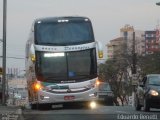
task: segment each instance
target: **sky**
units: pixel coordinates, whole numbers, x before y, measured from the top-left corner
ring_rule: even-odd
[[[111,40],[120,36],[120,28],[124,27],[125,24],[129,24],[138,30],[154,30],[157,24],[160,23],[160,7],[155,4],[156,2],[160,2],[160,0],[7,0],[7,57],[20,57],[25,58],[25,45],[28,38],[31,26],[33,21],[37,18],[45,17],[60,16],[85,16],[91,19],[94,31],[95,39],[102,42],[104,47]],[[7,58],[7,67],[19,68],[23,70],[25,67],[25,59],[15,59]],[[2,39],[3,21],[3,0],[0,0],[0,39]],[[0,57],[2,54],[2,44],[0,41]],[[0,59],[0,66],[2,65],[1,58]],[[106,58],[106,50],[105,53]]]

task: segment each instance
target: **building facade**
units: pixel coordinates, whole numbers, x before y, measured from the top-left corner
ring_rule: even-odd
[[[120,54],[121,53],[121,49],[120,49],[124,42],[123,38],[122,37],[118,37],[120,38],[117,38],[109,41],[111,42],[106,45],[107,47],[107,58],[109,59],[114,58],[117,53],[117,50]]]
[[[135,48],[135,53],[137,53],[137,55],[141,55],[145,54],[145,39],[144,35],[145,37],[144,33],[145,35],[144,31],[138,30],[134,30],[133,26],[127,25],[124,26],[124,27],[120,29],[120,36],[123,37],[126,44],[126,50],[127,48],[126,52],[129,54],[131,54],[133,50],[133,43]],[[133,34],[134,35],[133,33],[135,33],[135,39],[132,38],[134,38]],[[133,41],[134,40],[136,41]]]
[[[145,31],[145,53],[148,54],[152,54],[156,52],[159,52],[160,51],[160,47],[159,34],[159,30],[154,30],[152,31]]]
[[[117,38],[109,41],[111,42],[106,45],[107,47],[107,53],[108,59],[113,58],[116,50],[117,53],[118,48],[120,51],[120,47],[123,47],[123,52],[125,52],[127,54],[132,54],[133,50],[133,47],[135,47],[135,53],[138,55],[144,55],[146,51],[145,48],[145,32],[140,30],[134,30],[133,26],[127,25],[124,26],[124,27],[120,29],[120,37]],[[135,39],[133,39],[133,33],[135,33]],[[133,41],[134,40],[136,41]],[[136,44],[133,44],[134,43]]]

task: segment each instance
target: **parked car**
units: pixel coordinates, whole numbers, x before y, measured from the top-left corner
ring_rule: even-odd
[[[113,100],[114,96],[110,86],[109,83],[105,82],[101,82],[99,85],[98,96],[98,102],[103,103],[106,105],[113,105]]]
[[[150,111],[150,108],[160,108],[160,74],[148,74],[150,75],[146,75],[139,84],[136,90],[135,99],[135,106],[136,110],[141,110],[141,107],[145,108],[144,109],[144,111]]]

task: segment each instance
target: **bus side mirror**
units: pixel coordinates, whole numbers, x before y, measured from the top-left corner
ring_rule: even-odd
[[[102,43],[98,41],[95,43],[97,43],[98,51],[98,56],[99,58],[103,58],[103,50]]]
[[[35,62],[36,59],[35,54],[35,49],[33,43],[30,48],[30,58],[32,62]]]

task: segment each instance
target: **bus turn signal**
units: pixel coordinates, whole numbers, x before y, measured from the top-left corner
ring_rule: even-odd
[[[36,82],[34,85],[34,89],[37,91],[41,90],[43,87],[40,82]]]

